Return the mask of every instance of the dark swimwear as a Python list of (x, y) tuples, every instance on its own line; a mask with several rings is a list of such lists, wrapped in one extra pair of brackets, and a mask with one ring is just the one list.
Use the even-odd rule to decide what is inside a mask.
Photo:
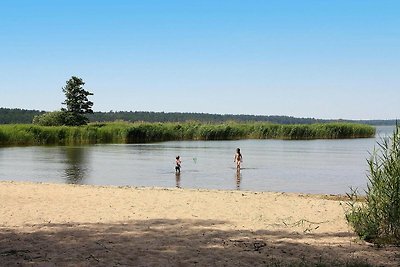
[(175, 171), (178, 172), (180, 172), (180, 169), (181, 167), (178, 163), (176, 167), (175, 166)]

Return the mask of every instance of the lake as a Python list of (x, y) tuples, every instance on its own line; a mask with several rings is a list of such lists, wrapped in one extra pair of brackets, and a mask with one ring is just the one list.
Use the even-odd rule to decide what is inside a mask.
[[(366, 160), (379, 138), (392, 134), (394, 126), (377, 127), (377, 138), (355, 139), (294, 141), (282, 140), (246, 140), (224, 141), (180, 141), (144, 144), (115, 144), (80, 146), (44, 146), (22, 147), (0, 147), (0, 180), (5, 180), (98, 185), (171, 187), (213, 189), (291, 192), (335, 194), (343, 194), (350, 191), (349, 186), (365, 189), (367, 183), (366, 172), (368, 168)], [(233, 161), (236, 147), (240, 147), (243, 155), (242, 171), (237, 172)], [(174, 168), (176, 155), (182, 156), (182, 170), (180, 175), (175, 174)]]

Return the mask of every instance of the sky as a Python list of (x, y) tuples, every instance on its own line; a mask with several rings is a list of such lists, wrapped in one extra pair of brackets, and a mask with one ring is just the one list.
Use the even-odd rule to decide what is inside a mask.
[(93, 1), (59, 0), (1, 0), (0, 5), (0, 107), (30, 109), (51, 111), (60, 109), (65, 98), (62, 88), (71, 76), (78, 76), (85, 81), (85, 89), (93, 93), (94, 111), (137, 111), (192, 112), (224, 114), (280, 115), (326, 119), (400, 119), (400, 0), (303, 0), (270, 0), (200, 0)]

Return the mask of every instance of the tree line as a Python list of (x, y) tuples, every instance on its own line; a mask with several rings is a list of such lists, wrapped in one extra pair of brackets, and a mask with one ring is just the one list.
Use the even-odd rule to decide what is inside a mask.
[[(337, 120), (326, 120), (311, 118), (299, 118), (288, 116), (273, 116), (251, 115), (216, 114), (202, 113), (165, 112), (132, 111), (111, 111), (107, 112), (96, 112), (86, 115), (90, 122), (108, 122), (121, 121), (136, 122), (140, 121), (147, 122), (181, 122), (192, 121), (218, 123), (230, 121), (243, 122), (267, 122), (283, 124), (308, 124), (317, 123), (336, 122)], [(42, 115), (46, 113), (46, 111), (20, 109), (18, 108), (0, 108), (0, 124), (27, 124), (32, 123), (34, 116)], [(341, 122), (352, 122), (373, 125), (394, 125), (396, 124), (395, 120), (339, 120)]]

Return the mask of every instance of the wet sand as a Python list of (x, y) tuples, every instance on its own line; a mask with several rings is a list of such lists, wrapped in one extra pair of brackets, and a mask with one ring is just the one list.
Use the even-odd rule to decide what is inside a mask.
[(378, 248), (359, 240), (347, 225), (344, 214), (345, 203), (332, 197), (287, 193), (174, 189), (86, 186), (9, 182), (0, 182), (0, 266), (28, 265), (39, 266), (225, 266), (287, 266), (324, 264), (328, 266), (358, 263), (367, 263), (372, 265), (399, 266), (400, 258), (400, 248), (392, 247)]

